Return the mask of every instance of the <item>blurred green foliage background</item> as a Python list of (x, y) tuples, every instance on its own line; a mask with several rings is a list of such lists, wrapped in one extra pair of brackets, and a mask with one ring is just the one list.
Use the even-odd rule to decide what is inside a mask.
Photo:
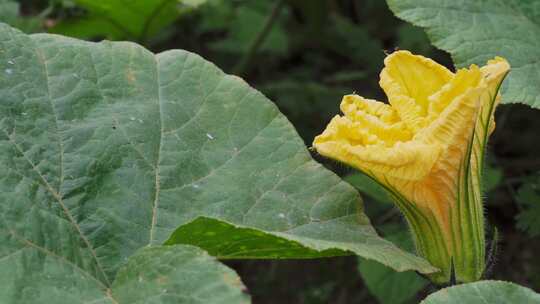
[[(139, 43), (155, 52), (171, 49), (185, 49), (199, 54), (229, 73), (238, 75), (273, 100), (294, 125), (309, 147), (315, 134), (320, 133), (330, 118), (338, 113), (341, 96), (353, 92), (371, 98), (386, 100), (377, 83), (385, 54), (397, 49), (406, 49), (432, 58), (450, 68), (453, 64), (449, 55), (432, 47), (424, 31), (397, 19), (382, 0), (135, 0), (0, 0), (0, 20), (28, 32), (50, 32), (88, 40), (127, 40)], [(496, 130), (490, 141), (489, 166), (485, 173), (486, 194), (486, 211), (490, 233), (497, 227), (498, 242), (492, 251), (488, 278), (509, 280), (540, 291), (540, 262), (534, 254), (540, 250), (540, 174), (540, 118), (540, 113), (523, 105), (503, 105), (498, 108)], [(254, 303), (415, 303), (436, 289), (415, 273), (396, 273), (377, 263), (350, 257), (341, 257), (316, 260), (274, 261), (227, 261), (239, 273), (252, 295)], [(314, 155), (318, 159), (359, 189), (363, 194), (366, 211), (381, 234), (409, 251), (413, 247), (402, 218), (379, 188), (359, 173)]]

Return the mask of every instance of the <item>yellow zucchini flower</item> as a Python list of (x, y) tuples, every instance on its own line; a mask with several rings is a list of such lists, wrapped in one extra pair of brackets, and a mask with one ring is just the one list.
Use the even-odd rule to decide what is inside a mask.
[(495, 127), (494, 118), (495, 108), (500, 101), (499, 88), (510, 67), (507, 61), (500, 57), (493, 58), (483, 67), (472, 65), (454, 73), (430, 59), (412, 54), (407, 51), (397, 51), (386, 57), (385, 66), (380, 75), (380, 85), (388, 97), (388, 104), (354, 95), (345, 95), (340, 106), (343, 116), (335, 116), (321, 135), (314, 139), (313, 146), (319, 154), (339, 161), (361, 170), (386, 188), (405, 217), (413, 234), (418, 254), (424, 257), (441, 271), (429, 276), (434, 282), (445, 283), (452, 279), (462, 282), (468, 282), (480, 279), (485, 269), (485, 247), (484, 212), (482, 203), (481, 176), (487, 139)]

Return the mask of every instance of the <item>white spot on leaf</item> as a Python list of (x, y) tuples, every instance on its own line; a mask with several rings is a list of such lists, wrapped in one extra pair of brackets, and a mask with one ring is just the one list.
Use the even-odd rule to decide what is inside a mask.
[(211, 140), (215, 139), (214, 138), (212, 134), (208, 133), (205, 135)]

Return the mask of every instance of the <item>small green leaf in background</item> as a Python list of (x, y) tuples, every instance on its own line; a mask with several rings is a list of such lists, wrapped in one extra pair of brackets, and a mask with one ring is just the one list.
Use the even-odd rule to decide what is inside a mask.
[(205, 0), (155, 0), (137, 1), (115, 0), (73, 0), (77, 5), (85, 9), (87, 12), (85, 16), (61, 21), (57, 25), (50, 29), (50, 32), (84, 39), (101, 38), (105, 38), (113, 40), (129, 39), (144, 42), (150, 37), (154, 35), (175, 21), (183, 12), (203, 4)]
[(521, 211), (516, 217), (517, 227), (526, 232), (532, 237), (540, 235), (540, 174), (537, 174), (525, 180), (523, 185), (519, 188), (516, 199), (521, 205), (523, 209)]
[[(429, 282), (416, 273), (411, 271), (403, 272), (397, 272), (381, 264), (372, 261), (359, 259), (358, 262), (358, 267), (365, 284), (373, 295), (383, 304), (393, 304), (410, 303), (417, 293), (425, 287)], [(403, 225), (392, 224), (388, 224), (380, 228), (386, 239), (390, 240), (404, 250), (413, 251), (414, 247), (410, 232), (404, 229)]]
[(478, 282), (464, 284), (442, 289), (428, 296), (421, 304), (476, 304), (480, 303), (499, 304), (512, 304), (516, 303), (536, 304), (540, 303), (540, 294), (536, 293), (530, 289), (513, 283), (501, 281), (480, 281)]
[(482, 64), (495, 56), (502, 56), (510, 62), (512, 70), (503, 86), (503, 103), (523, 103), (536, 108), (540, 108), (540, 74), (536, 71), (540, 70), (540, 1), (526, 1), (512, 0), (508, 1), (490, 0), (469, 0), (465, 1), (445, 0), (387, 0), (389, 7), (398, 17), (415, 25), (425, 28), (432, 43), (437, 47), (449, 52), (457, 67), (463, 67), (473, 64)]
[(113, 283), (111, 295), (119, 303), (141, 304), (146, 303), (198, 303), (202, 304), (233, 303), (250, 303), (249, 296), (244, 291), (245, 287), (236, 273), (210, 256), (205, 252), (196, 247), (180, 245), (160, 246), (144, 247), (129, 258), (126, 264), (120, 268), (116, 279)]

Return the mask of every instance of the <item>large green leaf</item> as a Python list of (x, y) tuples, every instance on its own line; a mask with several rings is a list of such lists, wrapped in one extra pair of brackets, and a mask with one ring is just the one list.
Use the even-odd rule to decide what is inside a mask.
[[(1, 277), (0, 302), (4, 304), (17, 303), (52, 303), (56, 304), (93, 303), (107, 304), (164, 303), (198, 303), (202, 304), (213, 303), (249, 303), (249, 297), (243, 292), (245, 288), (236, 273), (196, 247), (182, 245), (145, 247), (133, 255), (119, 271), (116, 280), (109, 286), (96, 279), (93, 274), (70, 259), (69, 252), (72, 248), (66, 248), (66, 252), (53, 252), (36, 244), (28, 242), (26, 247), (3, 257), (1, 264)], [(63, 257), (62, 253), (69, 254)]]
[[(353, 253), (378, 261), (398, 270), (435, 271), (424, 260), (401, 250), (378, 236), (363, 213), (360, 198), (353, 188), (312, 160), (303, 143), (291, 125), (270, 101), (239, 78), (225, 74), (211, 63), (192, 53), (176, 50), (155, 55), (136, 44), (123, 42), (92, 43), (50, 34), (26, 35), (6, 25), (0, 24), (0, 172), (0, 262), (13, 264), (23, 252), (29, 268), (15, 279), (24, 282), (31, 273), (39, 273), (44, 266), (40, 253), (47, 252), (80, 268), (89, 276), (109, 287), (119, 267), (138, 249), (144, 246), (162, 244), (181, 226), (203, 216), (235, 226), (241, 238), (245, 227), (261, 231), (249, 241), (267, 252), (257, 257), (276, 257), (288, 247), (297, 248), (294, 257), (301, 258)], [(269, 250), (265, 242), (268, 233), (279, 238), (275, 249)], [(234, 242), (237, 234), (233, 231), (221, 236), (220, 243)], [(251, 257), (236, 253), (236, 258)], [(14, 285), (20, 291), (24, 286)]]
[(62, 21), (50, 30), (53, 32), (79, 38), (90, 38), (103, 37), (114, 40), (127, 38), (144, 41), (149, 37), (158, 32), (175, 21), (184, 10), (203, 4), (204, 0), (146, 0), (142, 1), (120, 0), (74, 0), (75, 3), (87, 10), (87, 14), (80, 18)]
[(146, 303), (196, 303), (205, 304), (220, 303), (224, 304), (233, 303), (249, 303), (249, 297), (242, 292), (245, 288), (236, 273), (217, 261), (201, 250), (195, 247), (182, 245), (158, 246), (146, 247), (135, 253), (119, 271), (115, 281), (113, 282), (111, 295), (117, 302), (129, 304)]
[(421, 304), (452, 304), (456, 303), (465, 304), (473, 304), (482, 303), (497, 304), (520, 303), (535, 304), (540, 303), (540, 294), (536, 293), (530, 289), (513, 283), (501, 281), (480, 281), (477, 282), (459, 285), (443, 289), (427, 297)]
[(458, 67), (467, 66), (474, 63), (483, 65), (487, 60), (497, 56), (506, 57), (513, 69), (503, 87), (503, 102), (516, 102), (525, 103), (533, 107), (540, 108), (540, 87), (536, 84), (540, 83), (540, 74), (536, 71), (540, 70), (540, 43), (538, 39), (540, 35), (540, 2), (535, 0), (510, 0), (506, 1), (492, 0), (469, 0), (465, 1), (445, 0), (387, 0), (390, 7), (397, 16), (416, 25), (426, 28), (428, 35), (435, 46), (449, 52)]

